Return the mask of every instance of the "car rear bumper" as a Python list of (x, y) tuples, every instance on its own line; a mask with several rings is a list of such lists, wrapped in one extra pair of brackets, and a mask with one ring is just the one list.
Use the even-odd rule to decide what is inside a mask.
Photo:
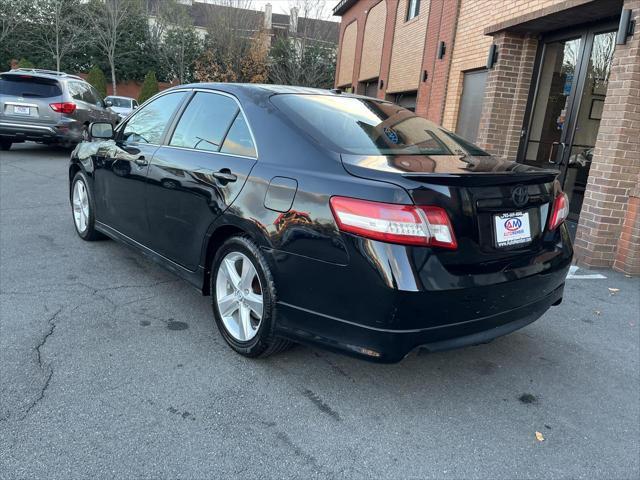
[(320, 344), (329, 349), (372, 361), (383, 363), (394, 363), (400, 361), (415, 349), (420, 348), (433, 352), (465, 347), (486, 343), (524, 327), (541, 317), (552, 305), (557, 304), (562, 300), (564, 283), (552, 292), (537, 301), (492, 315), (459, 322), (453, 322), (437, 326), (407, 331), (403, 330), (379, 329), (356, 324), (347, 320), (330, 317), (282, 302), (278, 303), (278, 325), (282, 334), (297, 341), (314, 344)]
[(13, 142), (32, 141), (48, 143), (79, 143), (82, 138), (82, 128), (74, 122), (66, 124), (55, 125), (34, 124), (0, 121), (0, 136), (8, 139)]
[(504, 265), (493, 268), (475, 269), (465, 273), (456, 273), (441, 262), (438, 253), (426, 248), (414, 248), (351, 237), (347, 243), (349, 261), (347, 265), (337, 265), (279, 251), (271, 251), (269, 257), (274, 263), (275, 282), (278, 288), (277, 326), (283, 336), (306, 342), (319, 343), (336, 350), (381, 362), (397, 362), (419, 346), (434, 351), (482, 343), (520, 328), (536, 320), (551, 306), (560, 302), (573, 253), (568, 233), (564, 225), (544, 248), (529, 255), (516, 255)]

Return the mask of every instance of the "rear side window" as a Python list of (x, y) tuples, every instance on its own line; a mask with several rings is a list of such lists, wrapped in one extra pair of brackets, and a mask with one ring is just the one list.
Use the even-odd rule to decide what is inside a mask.
[(68, 85), (68, 91), (70, 96), (74, 99), (79, 100), (83, 100), (84, 87), (81, 83), (77, 82), (69, 82)]
[(231, 125), (239, 111), (238, 107), (235, 101), (229, 97), (213, 93), (197, 92), (190, 102), (179, 121), (171, 139), (170, 146), (181, 147), (214, 152), (218, 152)]
[(87, 85), (80, 82), (69, 82), (68, 87), (69, 93), (74, 99), (90, 103), (95, 103), (91, 101), (90, 94), (89, 90)]
[(256, 149), (250, 132), (242, 112), (238, 112), (237, 116), (226, 137), (220, 151), (223, 153), (252, 157), (256, 157)]
[(0, 80), (0, 94), (3, 95), (38, 98), (48, 98), (60, 96), (62, 93), (59, 83), (57, 81), (43, 78), (34, 77), (27, 75), (5, 75)]
[(100, 94), (90, 85), (86, 85), (85, 100), (88, 103), (101, 107), (102, 105), (102, 100)]
[(138, 111), (126, 124), (121, 132), (120, 138), (125, 141), (130, 142), (146, 143), (158, 145), (162, 138), (164, 131), (172, 117), (173, 114), (185, 96), (187, 92), (175, 92), (160, 96)]

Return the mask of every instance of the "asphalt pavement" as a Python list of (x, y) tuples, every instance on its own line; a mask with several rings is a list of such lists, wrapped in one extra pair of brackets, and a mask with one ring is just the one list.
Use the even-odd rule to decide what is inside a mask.
[(209, 298), (132, 249), (112, 241), (84, 242), (75, 235), (68, 199), (67, 152), (26, 143), (0, 154), (0, 478), (304, 478), (640, 478), (640, 281), (612, 271), (577, 271), (567, 282), (564, 301), (532, 325), (486, 345), (435, 354), (416, 353), (397, 365), (378, 365), (301, 345), (270, 359), (248, 360), (228, 349), (213, 324)]

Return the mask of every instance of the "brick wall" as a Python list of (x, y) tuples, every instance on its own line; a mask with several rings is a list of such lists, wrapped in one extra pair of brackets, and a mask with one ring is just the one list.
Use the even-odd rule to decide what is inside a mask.
[(588, 267), (613, 267), (629, 273), (640, 274), (640, 247), (638, 215), (638, 188), (640, 181), (640, 0), (625, 0), (624, 8), (632, 9), (637, 24), (635, 35), (624, 45), (616, 46), (606, 97), (575, 243), (577, 262)]
[(534, 38), (503, 32), (495, 35), (494, 40), (498, 53), (498, 61), (488, 74), (484, 100), (478, 134), (477, 144), (497, 156), (510, 160), (515, 160), (517, 155), (522, 127), (532, 80), (533, 69), (538, 41)]
[[(138, 99), (143, 82), (127, 81), (117, 83), (117, 95)], [(159, 92), (178, 84), (177, 82), (173, 83), (159, 82), (158, 84)], [(107, 83), (107, 95), (113, 95), (113, 89), (111, 83)], [(86, 73), (78, 73), (77, 75), (84, 79), (88, 78)]]
[[(398, 0), (361, 0), (353, 5), (349, 10), (342, 15), (340, 30), (340, 44), (338, 54), (338, 64), (336, 78), (336, 86), (357, 85), (360, 75), (360, 68), (369, 60), (363, 60), (364, 32), (369, 12), (380, 3), (384, 3), (386, 12), (384, 26), (384, 30), (379, 68), (379, 77), (383, 84), (383, 88), (378, 90), (378, 98), (384, 98), (389, 74)], [(357, 32), (356, 45), (353, 63), (351, 82), (348, 82), (341, 72), (342, 56), (342, 43), (345, 31), (353, 22), (357, 22)], [(366, 71), (366, 66), (364, 75), (368, 75)]]
[(620, 237), (617, 243), (616, 253), (613, 268), (634, 275), (640, 275), (640, 188), (636, 188), (634, 192), (629, 197), (625, 219), (622, 228)]
[(380, 79), (383, 83), (383, 87), (378, 89), (378, 98), (384, 99), (386, 97), (386, 93), (391, 64), (392, 47), (393, 43), (396, 22), (398, 7), (398, 0), (386, 0), (387, 8), (387, 15), (385, 29), (385, 33), (383, 49), (380, 72)]
[[(437, 123), (441, 123), (443, 114), (453, 48), (459, 4), (459, 0), (431, 0), (430, 12), (427, 27), (426, 40), (420, 73), (421, 79), (418, 90), (416, 113)], [(445, 53), (442, 59), (437, 58), (440, 41), (445, 42)], [(424, 71), (428, 72), (426, 82), (422, 77)]]
[(429, 18), (430, 2), (423, 1), (420, 8), (419, 15), (409, 21), (405, 21), (407, 10), (407, 0), (400, 0), (396, 12), (396, 18), (391, 57), (391, 65), (387, 89), (388, 93), (417, 90), (420, 80), (420, 75), (426, 35), (427, 23)]
[(562, 4), (565, 0), (461, 0), (451, 63), (451, 67), (448, 84), (445, 109), (442, 122), (445, 128), (455, 130), (460, 100), (462, 94), (463, 78), (464, 71), (481, 68), (485, 66), (489, 47), (493, 40), (491, 36), (485, 35), (484, 30), (488, 27), (507, 20), (557, 4)]
[(336, 84), (339, 86), (351, 85), (353, 80), (355, 59), (356, 55), (356, 47), (358, 23), (356, 19), (346, 26), (342, 34), (340, 45), (340, 57)]
[(358, 77), (360, 81), (379, 77), (383, 46), (387, 11), (386, 10), (386, 2), (382, 0), (367, 11), (364, 31), (364, 35), (362, 49), (362, 55), (360, 63), (360, 69)]

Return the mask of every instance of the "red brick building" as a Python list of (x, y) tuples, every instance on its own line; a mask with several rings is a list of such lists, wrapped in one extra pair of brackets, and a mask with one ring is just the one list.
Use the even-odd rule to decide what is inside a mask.
[(342, 0), (333, 11), (342, 18), (335, 87), (397, 102), (471, 140), (497, 156), (532, 165), (559, 169), (562, 186), (570, 198), (571, 226), (576, 229), (576, 261), (587, 267), (611, 267), (632, 274), (640, 274), (640, 0)]

